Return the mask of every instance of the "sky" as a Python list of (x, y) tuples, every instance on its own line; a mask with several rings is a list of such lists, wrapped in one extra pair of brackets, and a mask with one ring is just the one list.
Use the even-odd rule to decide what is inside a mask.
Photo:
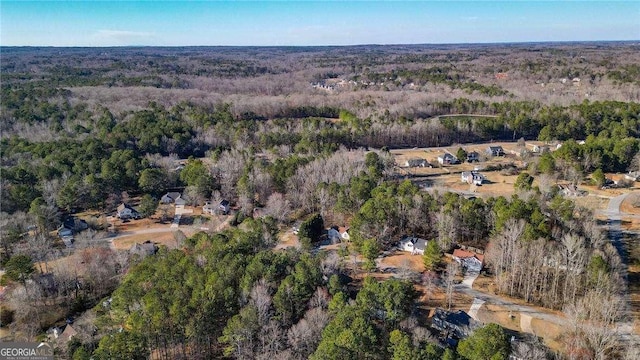
[(640, 0), (627, 1), (441, 1), (208, 1), (23, 1), (0, 0), (0, 46), (140, 46), (235, 45), (239, 46), (393, 44), (492, 43), (508, 42), (630, 40), (640, 40)]

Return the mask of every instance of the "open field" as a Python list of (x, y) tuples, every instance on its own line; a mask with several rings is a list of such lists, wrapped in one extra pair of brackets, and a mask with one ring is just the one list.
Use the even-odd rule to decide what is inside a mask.
[(170, 231), (159, 233), (143, 234), (139, 234), (128, 236), (114, 240), (113, 245), (114, 249), (119, 250), (129, 250), (134, 243), (142, 243), (146, 241), (150, 241), (159, 245), (163, 245), (171, 249), (177, 248), (178, 244), (175, 239), (174, 232), (179, 231), (184, 233), (186, 237), (190, 237), (197, 232), (193, 228), (184, 228), (172, 229), (174, 231)]
[(378, 263), (378, 268), (383, 269), (388, 268), (405, 269), (410, 270), (417, 273), (422, 273), (425, 269), (421, 255), (413, 255), (407, 252), (397, 251), (392, 254), (392, 255), (381, 258)]
[[(457, 145), (446, 147), (403, 149), (391, 150), (399, 167), (398, 172), (402, 175), (420, 177), (427, 187), (440, 188), (444, 191), (449, 190), (476, 193), (480, 196), (510, 196), (514, 191), (513, 185), (518, 175), (505, 175), (498, 171), (482, 171), (488, 167), (496, 167), (512, 165), (518, 167), (523, 167), (523, 159), (517, 156), (523, 148), (514, 142), (501, 142), (499, 143), (488, 143)], [(438, 165), (437, 157), (447, 152), (454, 154), (460, 146), (468, 152), (477, 151), (480, 155), (481, 161), (472, 163), (465, 162), (454, 165)], [(477, 169), (486, 177), (486, 182), (481, 186), (474, 186), (461, 181), (461, 173), (465, 171), (472, 171)], [(404, 167), (406, 160), (415, 158), (427, 159), (435, 168), (426, 168), (416, 167), (412, 168)], [(507, 156), (495, 157), (488, 157), (484, 155), (488, 145), (495, 146), (502, 146)], [(542, 142), (535, 142), (536, 146)]]

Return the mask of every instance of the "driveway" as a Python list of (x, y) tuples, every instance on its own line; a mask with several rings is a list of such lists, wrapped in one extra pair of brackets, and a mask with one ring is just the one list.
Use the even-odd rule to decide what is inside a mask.
[[(455, 291), (466, 295), (474, 299), (473, 303), (469, 311), (475, 315), (484, 303), (497, 305), (509, 311), (521, 313), (521, 329), (525, 332), (532, 332), (531, 321), (534, 319), (539, 319), (553, 323), (563, 327), (567, 325), (567, 319), (563, 316), (548, 312), (543, 309), (525, 305), (516, 304), (507, 299), (473, 289), (472, 285), (477, 275), (468, 274), (460, 284), (456, 284), (454, 288)], [(609, 237), (613, 245), (624, 255), (621, 227), (621, 219), (623, 214), (620, 213), (620, 206), (628, 194), (624, 194), (610, 199), (607, 209), (601, 212), (603, 214), (607, 216), (609, 224)], [(623, 322), (619, 322), (615, 330), (623, 341), (632, 343), (640, 347), (640, 336), (634, 333), (633, 318), (629, 321)], [(626, 298), (629, 301), (628, 295)]]

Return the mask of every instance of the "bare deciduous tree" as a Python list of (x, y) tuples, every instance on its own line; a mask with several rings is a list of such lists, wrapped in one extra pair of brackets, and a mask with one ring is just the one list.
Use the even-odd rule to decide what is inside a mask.
[(445, 295), (446, 303), (448, 310), (450, 310), (453, 302), (453, 298), (455, 282), (455, 278), (459, 271), (459, 264), (456, 262), (451, 262), (447, 264), (445, 272), (443, 276), (445, 291)]
[(291, 205), (287, 199), (280, 193), (274, 193), (269, 196), (265, 209), (265, 214), (272, 217), (281, 222), (285, 222), (288, 218), (291, 211)]

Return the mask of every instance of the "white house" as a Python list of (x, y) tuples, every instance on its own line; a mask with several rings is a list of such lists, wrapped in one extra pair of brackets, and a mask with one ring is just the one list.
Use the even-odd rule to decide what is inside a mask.
[(405, 161), (405, 167), (430, 167), (430, 165), (426, 159), (418, 158), (412, 158)]
[(400, 250), (409, 252), (414, 255), (416, 254), (423, 255), (427, 244), (427, 240), (419, 238), (407, 236), (400, 240), (399, 247)]
[(338, 230), (340, 234), (341, 239), (349, 241), (350, 240), (350, 236), (348, 232), (350, 228), (346, 227), (339, 227)]
[(123, 203), (117, 207), (117, 211), (116, 216), (121, 219), (138, 218), (139, 216), (138, 212), (129, 205)]
[(628, 173), (624, 175), (626, 176), (624, 176), (626, 180), (637, 181), (639, 181), (640, 179), (640, 172), (636, 171), (631, 171)]
[(217, 205), (215, 205), (210, 202), (206, 202), (204, 206), (203, 207), (203, 211), (204, 213), (208, 213), (213, 215), (217, 213), (223, 213), (221, 214), (226, 215), (229, 213), (230, 209), (230, 202), (227, 200), (223, 200)]
[(476, 185), (482, 185), (482, 184), (485, 180), (485, 176), (476, 171), (472, 171), (470, 172), (462, 172), (461, 175), (461, 182), (463, 182)]
[(489, 146), (486, 151), (487, 154), (491, 156), (504, 156), (505, 154), (504, 149), (501, 147), (503, 146)]
[(438, 156), (438, 158), (437, 159), (439, 163), (443, 165), (446, 164), (455, 164), (459, 163), (458, 159), (453, 155), (449, 153), (445, 153), (445, 154)]
[(334, 227), (328, 229), (327, 234), (328, 239), (333, 243), (337, 243), (346, 240), (350, 240), (350, 236), (348, 233), (349, 228), (345, 227), (338, 227), (334, 226)]
[(186, 204), (185, 200), (181, 198), (181, 194), (178, 192), (169, 192), (162, 196), (162, 197), (160, 201), (161, 203), (166, 204), (170, 204), (174, 203), (177, 205), (184, 205)]

